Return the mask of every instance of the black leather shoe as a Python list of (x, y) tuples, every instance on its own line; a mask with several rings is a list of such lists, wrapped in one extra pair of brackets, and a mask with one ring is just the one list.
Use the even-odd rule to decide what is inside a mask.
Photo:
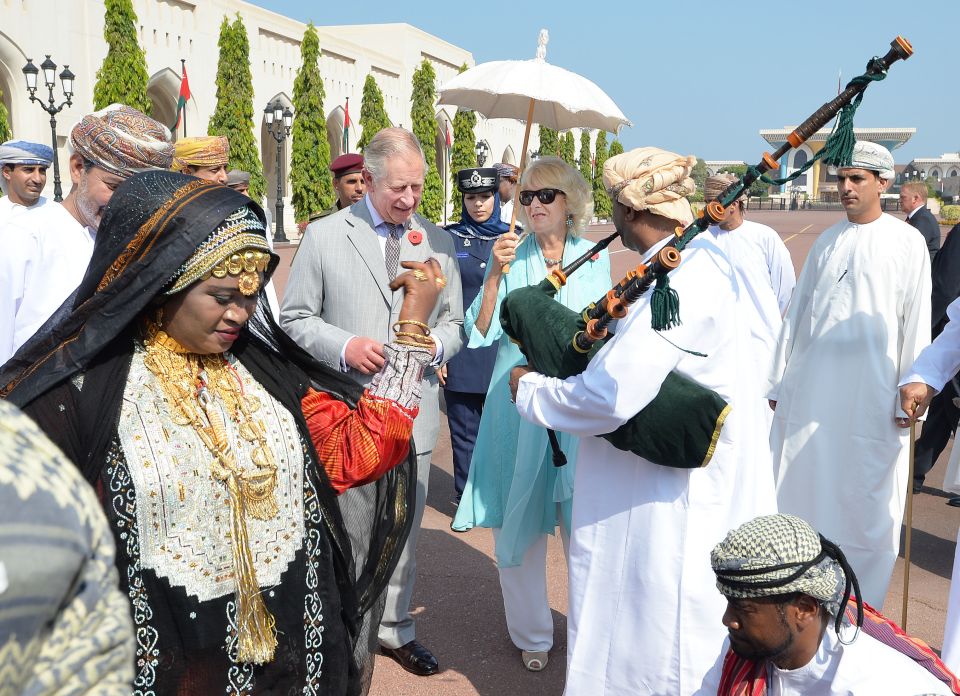
[(960, 507), (960, 496), (954, 496), (948, 499), (947, 504), (954, 507)]
[(921, 483), (917, 483), (915, 482), (912, 487), (912, 492), (916, 494), (921, 492), (923, 484)]
[(429, 676), (440, 672), (438, 662), (431, 652), (417, 641), (413, 640), (398, 648), (390, 648), (380, 645), (381, 653), (395, 660), (404, 670), (419, 676)]

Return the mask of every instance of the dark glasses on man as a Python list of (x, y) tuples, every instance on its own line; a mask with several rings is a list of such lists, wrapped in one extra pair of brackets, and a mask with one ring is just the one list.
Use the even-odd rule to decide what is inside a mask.
[(537, 190), (524, 190), (520, 192), (518, 197), (522, 206), (529, 206), (533, 201), (535, 196), (542, 204), (547, 205), (552, 204), (558, 194), (565, 195), (562, 190), (553, 188), (545, 188)]

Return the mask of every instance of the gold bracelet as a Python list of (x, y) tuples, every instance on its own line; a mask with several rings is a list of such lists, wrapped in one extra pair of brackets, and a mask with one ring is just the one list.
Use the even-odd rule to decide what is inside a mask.
[(401, 345), (416, 348), (427, 349), (423, 344), (411, 341), (403, 340), (395, 340), (393, 343), (397, 345)]
[(430, 344), (433, 344), (433, 340), (428, 336), (422, 333), (398, 331), (394, 333), (398, 337), (406, 337), (414, 340), (419, 341)]
[(414, 320), (407, 319), (409, 320), (399, 319), (393, 326), (394, 333), (400, 331), (400, 326), (404, 324), (417, 326), (421, 328), (425, 331), (425, 335), (429, 336), (431, 332), (428, 324)]

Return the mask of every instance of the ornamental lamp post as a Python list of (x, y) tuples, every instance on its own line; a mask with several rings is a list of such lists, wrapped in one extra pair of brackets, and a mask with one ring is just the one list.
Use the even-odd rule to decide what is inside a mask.
[[(42, 109), (50, 115), (50, 121), (53, 155), (54, 181), (54, 199), (57, 203), (62, 201), (62, 192), (57, 149), (56, 116), (64, 107), (72, 105), (72, 97), (74, 93), (74, 83), (75, 75), (69, 70), (69, 66), (65, 65), (59, 76), (65, 100), (57, 107), (54, 95), (54, 89), (56, 85), (56, 72), (57, 66), (47, 54), (39, 69), (32, 63), (32, 59), (28, 58), (28, 62), (22, 69), (30, 97), (30, 101), (38, 103)], [(47, 104), (43, 103), (42, 95), (39, 99), (36, 95), (40, 70), (43, 71), (44, 83), (48, 90)]]
[(274, 241), (278, 243), (285, 243), (289, 241), (286, 237), (283, 228), (283, 182), (281, 168), (282, 155), (284, 142), (291, 133), (292, 123), (294, 116), (293, 112), (278, 101), (266, 105), (264, 116), (268, 130), (277, 143), (276, 171), (277, 185), (276, 216)]
[(488, 156), (489, 150), (487, 144), (483, 141), (478, 141), (475, 146), (475, 152), (477, 159), (477, 166), (482, 168)]

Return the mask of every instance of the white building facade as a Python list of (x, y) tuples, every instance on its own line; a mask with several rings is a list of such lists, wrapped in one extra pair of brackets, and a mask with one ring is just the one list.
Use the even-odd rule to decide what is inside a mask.
[[(133, 0), (140, 43), (145, 52), (153, 117), (168, 125), (173, 124), (180, 83), (181, 59), (185, 59), (192, 96), (186, 110), (187, 135), (206, 135), (208, 121), (215, 110), (219, 28), (224, 17), (241, 16), (249, 39), (254, 95), (255, 128), (267, 182), (267, 204), (273, 207), (276, 201), (276, 143), (267, 131), (262, 110), (274, 100), (292, 108), (293, 83), (301, 63), (300, 46), (306, 24), (239, 0)], [(49, 144), (51, 138), (48, 115), (31, 102), (21, 70), (29, 58), (38, 66), (49, 53), (60, 71), (66, 64), (75, 75), (73, 104), (58, 115), (59, 156), (65, 194), (69, 190), (64, 145), (71, 126), (93, 109), (93, 88), (108, 45), (103, 38), (104, 8), (102, 0), (0, 0), (0, 87), (15, 137)], [(360, 136), (359, 118), (364, 80), (372, 73), (382, 91), (388, 116), (394, 125), (411, 128), (410, 103), (413, 73), (426, 58), (436, 70), (438, 87), (458, 73), (461, 64), (474, 65), (472, 53), (407, 24), (375, 24), (349, 26), (317, 27), (321, 51), (319, 66), (326, 93), (324, 104), (332, 159), (342, 153), (344, 107), (349, 97), (351, 126), (349, 136), (351, 150)], [(487, 166), (500, 161), (519, 164), (523, 137), (523, 123), (504, 119), (488, 120), (479, 115), (475, 135), (488, 148)], [(448, 184), (445, 132), (451, 128), (456, 108), (437, 106), (437, 165)], [(535, 152), (539, 141), (534, 127), (528, 148)], [(291, 142), (284, 142), (284, 179)], [(285, 203), (289, 205), (290, 185), (285, 181)], [(46, 88), (41, 85), (36, 94), (46, 96)]]

